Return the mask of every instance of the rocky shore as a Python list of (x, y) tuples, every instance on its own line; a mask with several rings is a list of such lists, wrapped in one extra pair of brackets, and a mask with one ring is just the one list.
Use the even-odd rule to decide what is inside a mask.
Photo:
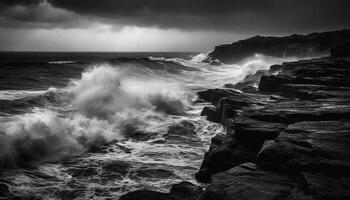
[(224, 63), (236, 63), (255, 54), (262, 54), (266, 56), (281, 57), (301, 57), (305, 58), (325, 55), (329, 54), (330, 49), (343, 43), (346, 41), (350, 40), (350, 30), (341, 30), (337, 31), (333, 31), (318, 33), (313, 33), (306, 35), (300, 35), (294, 34), (289, 36), (279, 37), (275, 37), (257, 36), (229, 44), (220, 45), (215, 47), (214, 51), (209, 53), (208, 61), (212, 61), (219, 60)]
[(348, 43), (331, 50), (331, 56), (322, 58), (296, 61), (271, 66), (269, 71), (259, 72), (246, 78), (240, 83), (233, 86), (234, 89), (212, 89), (198, 93), (199, 98), (212, 103), (213, 107), (205, 107), (202, 113), (208, 120), (223, 124), (226, 129), (226, 135), (218, 135), (212, 138), (211, 145), (196, 176), (197, 181), (208, 184), (202, 188), (187, 182), (183, 182), (173, 186), (169, 193), (165, 193), (143, 190), (132, 192), (122, 196), (120, 200), (133, 200), (137, 199), (152, 200), (195, 200), (254, 199), (350, 199), (350, 133), (350, 53)]

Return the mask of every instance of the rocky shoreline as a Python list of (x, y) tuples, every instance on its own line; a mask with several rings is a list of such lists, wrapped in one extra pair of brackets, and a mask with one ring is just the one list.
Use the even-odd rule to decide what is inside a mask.
[[(198, 182), (209, 183), (205, 188), (201, 188), (185, 181), (174, 186), (169, 193), (164, 193), (142, 190), (129, 193), (119, 199), (124, 200), (138, 199), (151, 200), (161, 199), (166, 200), (200, 200), (249, 199), (350, 199), (350, 193), (350, 126), (350, 53), (348, 43), (331, 51), (331, 56), (315, 59), (295, 61), (271, 66), (270, 70), (265, 72), (257, 72), (249, 81), (245, 80), (233, 86), (243, 88), (249, 86), (249, 90), (239, 91), (235, 89), (212, 89), (198, 93), (199, 98), (212, 103), (214, 107), (205, 107), (202, 113), (208, 120), (223, 124), (227, 131), (225, 135), (218, 135), (212, 138), (211, 145), (196, 176)], [(254, 89), (254, 84), (259, 86)]]
[(330, 50), (334, 47), (342, 44), (350, 39), (350, 30), (346, 29), (342, 30), (317, 33), (313, 33), (306, 35), (301, 35), (295, 34), (283, 37), (261, 36), (257, 36), (235, 42), (231, 44), (227, 44), (216, 46), (212, 52), (210, 52), (207, 61), (212, 62), (218, 60), (224, 63), (235, 63), (250, 57), (256, 54), (262, 54), (266, 56), (281, 57), (290, 57), (307, 58), (328, 55)]

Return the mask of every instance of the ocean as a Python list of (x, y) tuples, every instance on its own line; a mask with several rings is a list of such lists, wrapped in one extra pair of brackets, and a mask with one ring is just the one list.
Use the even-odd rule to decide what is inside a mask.
[(146, 53), (84, 52), (1, 52), (0, 60), (0, 183), (6, 184), (13, 195), (26, 199), (100, 199), (117, 198), (121, 195), (137, 189), (145, 189), (163, 191), (169, 189), (172, 184), (184, 181), (196, 183), (194, 175), (199, 168), (213, 136), (217, 134), (224, 134), (223, 127), (219, 124), (209, 122), (200, 116), (201, 110), (209, 104), (197, 101), (196, 92), (212, 88), (221, 88), (226, 83), (237, 83), (247, 75), (284, 60), (257, 55), (246, 59), (239, 63), (228, 65), (211, 65), (203, 61), (207, 54), (189, 53), (164, 53), (150, 52)]

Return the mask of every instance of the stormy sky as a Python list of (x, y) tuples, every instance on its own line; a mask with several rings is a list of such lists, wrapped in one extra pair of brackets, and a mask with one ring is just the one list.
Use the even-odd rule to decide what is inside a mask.
[(0, 0), (0, 50), (14, 51), (209, 51), (217, 44), (229, 43), (255, 35), (283, 35), (350, 28), (350, 0), (345, 0)]

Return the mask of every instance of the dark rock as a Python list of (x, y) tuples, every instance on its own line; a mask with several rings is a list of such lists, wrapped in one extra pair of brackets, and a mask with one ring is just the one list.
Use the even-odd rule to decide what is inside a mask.
[(333, 47), (350, 40), (350, 30), (342, 30), (340, 31), (318, 33), (314, 33), (307, 35), (293, 35), (282, 37), (267, 37), (257, 36), (244, 40), (239, 41), (234, 43), (217, 46), (215, 48), (208, 56), (210, 60), (218, 59), (222, 62), (227, 63), (236, 63), (257, 53), (269, 56), (280, 57), (312, 57), (329, 54), (330, 49)]
[(228, 135), (224, 137), (220, 136), (213, 137), (211, 145), (209, 151), (205, 155), (203, 162), (200, 169), (196, 174), (197, 181), (202, 182), (209, 182), (212, 175), (216, 173), (224, 171), (245, 162), (255, 162), (256, 156), (260, 148), (261, 147), (252, 147), (243, 143), (238, 142), (234, 137)]
[(320, 99), (324, 98), (341, 97), (350, 97), (349, 90), (350, 92), (350, 87), (342, 87), (328, 86), (322, 85), (302, 84), (285, 84), (281, 86), (281, 94), (285, 96), (292, 97), (294, 97), (305, 100)]
[(258, 164), (265, 169), (283, 170), (296, 173), (302, 171), (317, 172), (339, 177), (349, 176), (350, 164), (350, 121), (317, 121), (315, 122), (301, 122), (290, 125), (276, 138), (275, 142), (265, 146), (264, 147), (259, 154), (257, 160)]
[(223, 87), (228, 88), (232, 88), (230, 89), (235, 88), (235, 85), (233, 84), (227, 83), (226, 85), (225, 83)]
[(201, 116), (206, 116), (206, 119), (209, 121), (219, 123), (220, 121), (218, 114), (216, 110), (216, 108), (212, 107), (204, 107), (201, 113)]
[(241, 89), (242, 92), (247, 93), (257, 93), (258, 92), (258, 88), (254, 86), (250, 85), (246, 85), (248, 86), (245, 86), (242, 88)]
[(271, 65), (269, 70), (268, 71), (269, 74), (275, 74), (281, 71), (283, 67), (282, 65), (276, 64), (275, 65)]
[(331, 56), (334, 57), (350, 57), (350, 42), (346, 42), (344, 43), (339, 45), (331, 49)]
[(250, 94), (238, 92), (233, 90), (221, 89), (217, 89), (213, 90), (212, 89), (204, 91), (198, 93), (199, 96), (215, 105), (216, 105), (216, 110), (207, 108), (203, 108), (202, 114), (207, 114), (208, 118), (211, 121), (221, 123), (225, 125), (228, 118), (229, 119), (238, 116), (241, 111), (246, 108), (251, 107), (255, 107), (264, 105), (268, 100), (269, 102), (269, 97), (265, 95), (255, 94)]
[(203, 190), (202, 189), (202, 188), (195, 185), (191, 183), (187, 182), (181, 182), (181, 183), (173, 185), (173, 186), (170, 191), (170, 195), (176, 200), (197, 200), (198, 198), (201, 194)]
[(4, 199), (8, 197), (9, 195), (10, 194), (8, 185), (7, 185), (4, 183), (0, 183), (0, 199)]
[(349, 94), (350, 89), (349, 87), (349, 90), (327, 90), (319, 90), (315, 91), (311, 90), (298, 90), (297, 93), (297, 98), (298, 98), (302, 100), (323, 99), (328, 98), (335, 98), (333, 97), (340, 98), (346, 98), (350, 99), (350, 92)]
[(260, 121), (248, 119), (240, 122), (236, 122), (235, 133), (235, 138), (245, 143), (251, 143), (256, 145), (260, 145), (266, 140), (268, 140), (275, 139), (286, 126), (285, 124), (269, 122)]
[(208, 89), (210, 90), (202, 91), (197, 93), (198, 97), (213, 104), (213, 105), (217, 105), (220, 99), (224, 97), (234, 96), (236, 94), (240, 94), (240, 92), (233, 90), (225, 89)]
[(264, 171), (257, 168), (257, 166), (253, 163), (244, 163), (225, 172), (221, 172), (216, 174), (212, 176), (212, 179), (210, 185), (206, 189), (203, 195), (203, 200), (221, 200), (225, 199), (236, 200), (246, 199), (255, 200), (262, 200), (260, 199), (269, 200), (282, 199), (289, 195), (291, 191), (295, 186), (294, 180), (284, 174), (280, 174), (275, 172)]
[(187, 182), (181, 182), (181, 183), (173, 185), (169, 193), (164, 193), (146, 190), (138, 190), (124, 195), (119, 199), (122, 200), (198, 200), (202, 192), (202, 188), (196, 186), (191, 183)]
[(242, 80), (236, 84), (235, 83), (234, 88), (242, 91), (243, 92), (252, 93), (256, 93), (257, 91), (257, 87), (256, 87), (259, 83), (260, 82), (260, 78), (264, 75), (270, 74), (269, 71), (265, 70), (259, 70), (254, 74), (249, 74)]
[(279, 93), (283, 95), (295, 97), (301, 96), (301, 93), (311, 92), (316, 93), (323, 93), (323, 95), (318, 95), (322, 98), (326, 98), (336, 96), (337, 91), (349, 90), (350, 82), (350, 68), (348, 67), (350, 64), (350, 59), (346, 58), (321, 58), (319, 59), (305, 60), (293, 62), (283, 63), (278, 75), (262, 76), (259, 85), (259, 92)]
[[(259, 82), (253, 81), (252, 80), (246, 81), (244, 78), (243, 80), (237, 83), (230, 88), (233, 88), (239, 90), (243, 90), (241, 89), (247, 86), (252, 86), (256, 84), (257, 83)], [(224, 87), (226, 85), (225, 83)]]
[(292, 81), (290, 77), (280, 75), (276, 76), (272, 75), (268, 76), (265, 76), (265, 75), (261, 77), (258, 89), (260, 93), (261, 92), (278, 93), (282, 90), (282, 86), (285, 84), (291, 83)]
[(249, 116), (249, 118), (257, 120), (287, 124), (304, 121), (328, 121), (345, 119), (350, 117), (350, 102), (340, 102), (323, 100), (317, 101), (304, 101), (287, 100), (283, 101), (279, 101), (274, 103), (266, 104), (263, 108), (250, 111), (245, 114)]
[(298, 189), (294, 191), (288, 196), (288, 200), (311, 199), (319, 200), (320, 199), (332, 199), (336, 200), (349, 199), (350, 197), (350, 191), (348, 187), (344, 186), (342, 180), (326, 176), (322, 174), (303, 172), (299, 179), (299, 184)]
[(308, 173), (303, 173), (298, 176), (298, 178), (291, 177), (281, 172), (267, 171), (260, 169), (253, 163), (244, 163), (225, 172), (218, 173), (212, 176), (212, 181), (205, 191), (202, 196), (202, 200), (218, 200), (227, 199), (238, 200), (245, 199), (256, 200), (265, 199), (263, 200), (276, 199), (296, 200), (305, 199), (311, 200), (332, 199), (337, 200), (348, 199), (350, 196), (350, 190), (344, 184), (344, 180), (326, 176), (322, 174)]

